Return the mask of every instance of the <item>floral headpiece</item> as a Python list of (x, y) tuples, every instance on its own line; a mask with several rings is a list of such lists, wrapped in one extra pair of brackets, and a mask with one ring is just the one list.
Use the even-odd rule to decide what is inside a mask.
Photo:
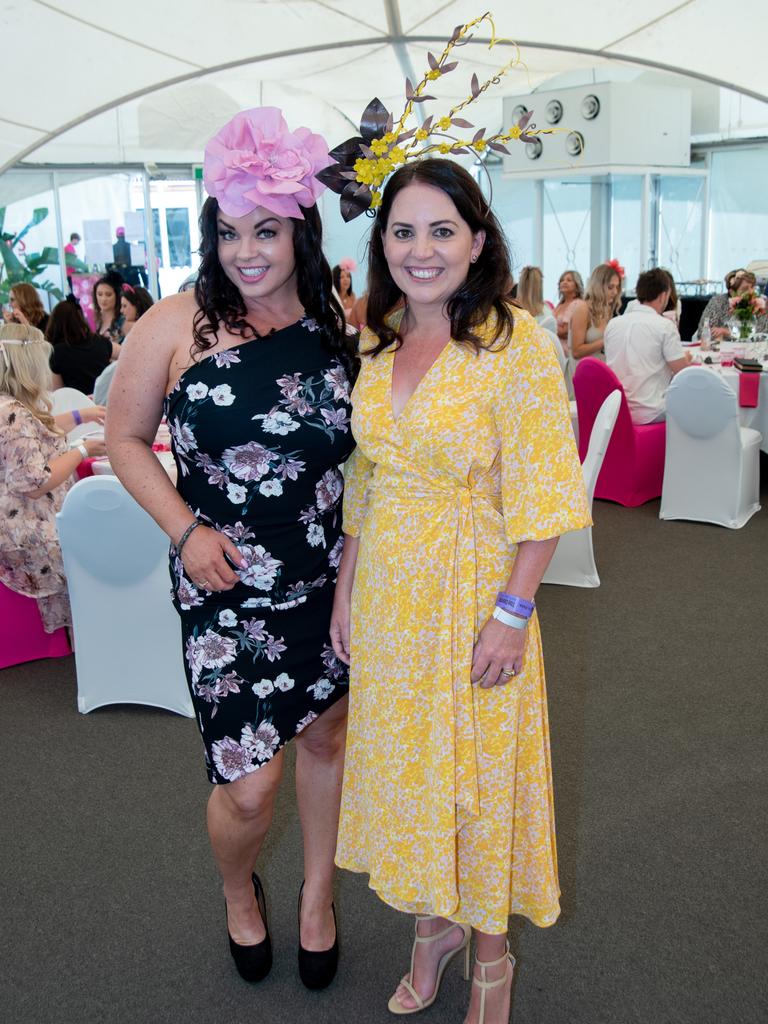
[[(6, 369), (10, 369), (10, 364), (8, 354), (6, 350), (6, 346), (18, 346), (25, 347), (31, 344), (40, 344), (46, 341), (45, 337), (37, 330), (34, 336), (29, 333), (23, 338), (0, 338), (0, 349)], [(27, 328), (28, 333), (30, 328)]]
[(350, 257), (345, 257), (340, 260), (338, 265), (340, 270), (349, 272), (350, 273), (356, 270), (357, 266), (355, 260)]
[(625, 276), (625, 269), (620, 263), (617, 258), (613, 258), (605, 261), (605, 265), (610, 267), (615, 270), (619, 277), (623, 280)]
[(274, 107), (261, 107), (240, 112), (212, 137), (206, 146), (203, 167), (205, 188), (208, 194), (216, 198), (222, 211), (232, 217), (245, 216), (261, 205), (278, 216), (303, 219), (302, 207), (311, 207), (325, 188), (316, 175), (332, 163), (325, 140), (305, 127), (290, 131), (279, 109)]
[(427, 84), (456, 69), (458, 62), (448, 60), (454, 48), (469, 42), (477, 26), (487, 21), (492, 31), (489, 51), (499, 42), (512, 42), (497, 39), (492, 15), (487, 12), (480, 17), (464, 25), (457, 26), (439, 58), (428, 52), (429, 69), (415, 88), (408, 78), (405, 85), (406, 106), (397, 123), (378, 98), (372, 99), (363, 113), (360, 125), (360, 135), (347, 140), (332, 150), (330, 155), (337, 163), (318, 173), (318, 178), (331, 189), (341, 195), (341, 212), (345, 221), (350, 221), (362, 213), (375, 210), (381, 204), (381, 188), (386, 178), (398, 166), (415, 159), (437, 154), (465, 154), (471, 152), (478, 156), (488, 149), (509, 154), (506, 143), (513, 140), (532, 142), (537, 135), (552, 133), (556, 129), (537, 129), (531, 122), (532, 112), (528, 112), (508, 130), (485, 138), (485, 128), (478, 129), (471, 139), (457, 139), (447, 133), (453, 128), (468, 130), (475, 126), (458, 115), (512, 68), (524, 67), (518, 46), (513, 43), (514, 54), (511, 60), (481, 84), (474, 73), (472, 77), (469, 97), (449, 109), (447, 114), (439, 118), (430, 115), (419, 127), (405, 129), (415, 105), (436, 98), (425, 93)]

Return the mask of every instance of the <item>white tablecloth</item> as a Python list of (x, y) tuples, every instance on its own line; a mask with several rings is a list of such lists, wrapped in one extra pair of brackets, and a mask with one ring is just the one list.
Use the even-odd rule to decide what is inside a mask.
[[(739, 407), (739, 417), (741, 426), (757, 430), (762, 434), (761, 450), (768, 453), (768, 372), (760, 373), (759, 399), (758, 404), (755, 408)], [(739, 372), (732, 368), (718, 368), (723, 378), (738, 396), (739, 386)]]

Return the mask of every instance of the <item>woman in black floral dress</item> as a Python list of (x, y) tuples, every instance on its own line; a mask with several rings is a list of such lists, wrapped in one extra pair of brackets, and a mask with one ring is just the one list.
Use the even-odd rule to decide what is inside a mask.
[[(349, 396), (355, 365), (341, 309), (332, 296), (330, 269), (322, 253), (315, 172), (330, 163), (324, 141), (302, 128), (293, 136), (274, 107), (240, 113), (206, 148), (206, 200), (201, 217), (201, 267), (195, 291), (167, 298), (147, 312), (127, 339), (110, 396), (108, 446), (111, 462), (126, 487), (171, 537), (173, 600), (181, 618), (186, 672), (205, 748), (208, 777), (215, 786), (208, 805), (208, 830), (224, 884), (231, 951), (242, 977), (259, 981), (271, 967), (271, 948), (260, 881), (251, 873), (269, 824), (281, 773), (284, 744), (297, 738), (296, 779), (305, 850), (305, 879), (300, 906), (299, 969), (309, 987), (324, 987), (335, 973), (338, 948), (332, 902), (333, 869), (346, 719), (347, 669), (335, 656), (327, 640), (334, 584), (341, 553), (341, 465), (352, 449)], [(164, 411), (170, 428), (178, 473), (175, 490), (149, 447)]]

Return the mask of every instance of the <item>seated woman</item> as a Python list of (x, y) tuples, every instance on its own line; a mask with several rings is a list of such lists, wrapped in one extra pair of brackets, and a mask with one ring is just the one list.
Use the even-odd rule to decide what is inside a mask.
[(96, 327), (97, 333), (106, 337), (115, 343), (120, 344), (124, 337), (124, 318), (121, 311), (121, 306), (123, 283), (121, 276), (113, 271), (100, 278), (93, 287), (93, 306), (96, 316)]
[(31, 284), (23, 282), (13, 286), (10, 291), (9, 302), (11, 313), (5, 318), (10, 322), (28, 324), (45, 332), (49, 317), (42, 304), (36, 288)]
[(123, 290), (121, 304), (121, 311), (123, 318), (123, 335), (126, 336), (140, 317), (155, 303), (148, 290), (140, 286), (135, 287), (125, 284)]
[(609, 264), (601, 264), (593, 270), (589, 280), (585, 297), (575, 301), (570, 323), (568, 347), (572, 366), (580, 359), (586, 356), (600, 356), (603, 348), (603, 335), (608, 322), (617, 314), (620, 305), (621, 279), (617, 271)]
[[(138, 320), (154, 303), (152, 296), (145, 288), (138, 286), (124, 285), (121, 308), (124, 320), (123, 328), (124, 338), (129, 333)], [(106, 405), (110, 389), (117, 367), (117, 361), (112, 361), (101, 373), (96, 379), (93, 390), (94, 401), (99, 404)]]
[[(744, 269), (736, 269), (725, 275), (726, 292), (710, 297), (699, 321), (696, 337), (700, 338), (705, 324), (708, 320), (711, 331), (711, 338), (719, 340), (731, 338), (730, 322), (732, 313), (729, 303), (730, 300), (756, 288), (756, 276), (751, 272)], [(755, 326), (757, 333), (768, 333), (768, 313), (758, 317)]]
[(552, 341), (559, 364), (564, 373), (566, 368), (566, 357), (558, 338), (555, 318), (549, 306), (545, 304), (543, 296), (543, 275), (541, 269), (537, 267), (525, 266), (521, 272), (517, 293), (517, 303), (531, 314), (542, 329), (546, 331)]
[(351, 272), (355, 267), (354, 261), (348, 258), (344, 258), (332, 270), (333, 285), (340, 300), (348, 322), (357, 299), (354, 293)]
[(583, 298), (584, 292), (583, 281), (580, 274), (574, 270), (567, 270), (562, 274), (558, 283), (559, 301), (554, 311), (557, 327), (557, 334), (566, 353), (569, 328), (575, 300)]
[(49, 633), (72, 623), (55, 520), (77, 467), (84, 458), (105, 453), (104, 441), (86, 437), (69, 450), (64, 433), (80, 421), (102, 418), (103, 410), (93, 409), (53, 416), (48, 395), (50, 380), (49, 362), (51, 347), (39, 330), (25, 325), (9, 324), (0, 328), (0, 582), (13, 591), (37, 599), (44, 628)]
[(53, 388), (72, 387), (88, 395), (93, 393), (96, 379), (113, 358), (119, 354), (120, 348), (106, 337), (92, 333), (76, 300), (71, 297), (57, 304), (52, 312), (46, 336), (53, 347), (50, 366), (53, 376)]

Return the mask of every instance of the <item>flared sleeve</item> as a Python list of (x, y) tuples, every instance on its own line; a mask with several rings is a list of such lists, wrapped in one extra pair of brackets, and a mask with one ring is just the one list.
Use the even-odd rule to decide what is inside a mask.
[(366, 512), (368, 487), (373, 471), (374, 463), (366, 457), (358, 446), (354, 450), (344, 466), (344, 482), (345, 486), (343, 504), (343, 532), (353, 537), (358, 537), (361, 531)]
[(530, 317), (518, 314), (512, 340), (502, 352), (504, 367), (496, 397), (495, 417), (501, 445), (501, 474), (502, 508), (507, 539), (512, 543), (543, 540), (591, 525), (591, 516), (571, 422), (565, 383), (549, 338)]

